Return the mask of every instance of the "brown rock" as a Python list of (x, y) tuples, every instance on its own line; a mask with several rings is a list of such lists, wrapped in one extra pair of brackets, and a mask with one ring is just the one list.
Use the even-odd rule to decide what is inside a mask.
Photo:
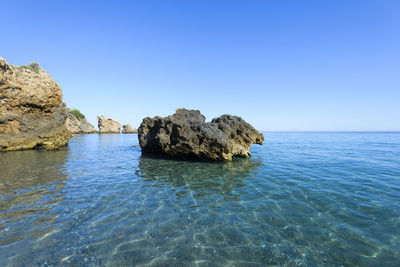
[(99, 133), (120, 133), (121, 131), (121, 124), (113, 119), (102, 116), (97, 116), (98, 123)]
[(97, 131), (94, 127), (94, 126), (88, 122), (85, 116), (81, 114), (77, 115), (73, 110), (68, 109), (68, 115), (65, 124), (66, 129), (73, 134), (84, 134), (97, 133)]
[(129, 124), (124, 124), (126, 125), (123, 125), (122, 133), (124, 134), (137, 133), (137, 129), (136, 128), (132, 128)]
[(55, 149), (67, 144), (71, 134), (66, 129), (64, 125), (67, 115), (65, 104), (62, 101), (62, 92), (57, 83), (53, 81), (49, 74), (41, 68), (35, 63), (25, 66), (14, 66), (7, 63), (4, 59), (0, 57), (0, 151), (5, 151), (36, 148)]

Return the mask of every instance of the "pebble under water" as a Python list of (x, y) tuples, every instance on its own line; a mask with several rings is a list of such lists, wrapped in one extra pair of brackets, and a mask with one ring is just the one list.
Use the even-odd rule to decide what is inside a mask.
[(251, 147), (251, 159), (238, 158), (228, 163), (185, 161), (141, 154), (136, 135), (83, 135), (72, 138), (68, 147), (58, 151), (24, 151), (0, 153), (0, 266), (283, 266), (397, 266), (400, 262), (400, 133), (291, 133), (265, 132), (265, 145)]

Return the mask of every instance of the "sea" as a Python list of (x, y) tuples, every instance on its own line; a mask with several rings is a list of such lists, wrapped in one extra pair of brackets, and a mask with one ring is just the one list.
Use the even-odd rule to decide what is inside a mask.
[(209, 162), (180, 160), (158, 155), (141, 154), (137, 134), (83, 135), (73, 137), (67, 147), (57, 151), (32, 150), (0, 153), (0, 266), (400, 266), (400, 132), (264, 132), (265, 142), (263, 146), (252, 145), (250, 158), (236, 158), (231, 162)]

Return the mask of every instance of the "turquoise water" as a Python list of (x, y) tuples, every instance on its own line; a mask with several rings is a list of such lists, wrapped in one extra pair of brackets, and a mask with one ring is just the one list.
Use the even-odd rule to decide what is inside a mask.
[(253, 146), (251, 159), (237, 159), (230, 163), (180, 161), (162, 157), (141, 156), (136, 135), (84, 135), (72, 138), (69, 147), (59, 151), (25, 151), (0, 154), (0, 266), (222, 266), (327, 266), (395, 266), (400, 264), (400, 133), (267, 133), (264, 146)]

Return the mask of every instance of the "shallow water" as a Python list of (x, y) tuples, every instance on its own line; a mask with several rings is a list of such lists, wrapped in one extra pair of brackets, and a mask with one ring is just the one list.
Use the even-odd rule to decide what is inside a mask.
[(400, 133), (267, 133), (265, 145), (251, 147), (252, 157), (227, 163), (181, 161), (160, 157), (142, 156), (138, 146), (137, 135), (85, 135), (72, 138), (69, 147), (59, 151), (25, 151), (0, 154), (0, 266), (48, 265), (53, 266), (124, 266), (128, 265), (147, 266), (266, 266), (270, 265), (305, 266), (397, 266), (400, 262)]

